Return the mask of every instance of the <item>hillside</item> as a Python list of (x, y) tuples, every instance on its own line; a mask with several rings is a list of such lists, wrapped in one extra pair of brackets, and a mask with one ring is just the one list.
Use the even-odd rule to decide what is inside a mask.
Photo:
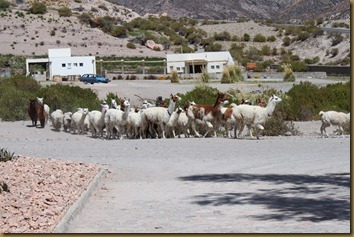
[(233, 20), (236, 18), (244, 17), (250, 19), (292, 20), (297, 19), (301, 20), (314, 19), (321, 17), (328, 17), (332, 16), (338, 19), (348, 18), (350, 13), (350, 2), (347, 0), (323, 0), (319, 1), (297, 0), (241, 0), (237, 1), (223, 0), (195, 0), (191, 1), (177, 0), (153, 0), (110, 0), (110, 1), (130, 8), (142, 15), (149, 13), (160, 14), (166, 12), (169, 16), (177, 18), (184, 16), (196, 19), (204, 19)]
[[(59, 6), (55, 4), (48, 7), (48, 11), (43, 15), (28, 14), (25, 10), (28, 5), (20, 4), (12, 8), (11, 12), (3, 12), (0, 24), (0, 55), (4, 54), (30, 56), (37, 56), (46, 55), (49, 48), (58, 48), (71, 47), (73, 55), (115, 56), (124, 57), (130, 56), (149, 57), (165, 57), (166, 53), (172, 53), (176, 46), (171, 46), (168, 50), (160, 51), (152, 50), (140, 44), (136, 44), (136, 49), (127, 48), (127, 43), (134, 38), (131, 36), (124, 38), (117, 38), (105, 33), (100, 28), (93, 28), (88, 24), (81, 24), (76, 16), (90, 12), (96, 17), (110, 16), (120, 18), (124, 23), (141, 16), (138, 13), (128, 8), (121, 6), (102, 0), (91, 1), (87, 0), (83, 0), (79, 3), (73, 0), (62, 0)], [(318, 38), (310, 38), (304, 41), (297, 41), (285, 48), (294, 54), (299, 55), (300, 59), (311, 58), (318, 56), (323, 64), (340, 60), (348, 56), (350, 52), (350, 39), (349, 35), (344, 35), (340, 43), (336, 45), (337, 51), (335, 55), (331, 54), (333, 40), (329, 34), (326, 33)], [(267, 36), (275, 36), (276, 40), (272, 42), (261, 43), (255, 42), (241, 42), (246, 48), (255, 47), (259, 49), (266, 44), (273, 48), (280, 50), (283, 46), (283, 41), (284, 35), (278, 38), (279, 29), (252, 21), (206, 25), (197, 24), (197, 27), (202, 29), (207, 32), (210, 38), (216, 33), (227, 31), (232, 35), (242, 36), (247, 33), (253, 38), (257, 33)], [(60, 17), (57, 10), (61, 6), (67, 6), (73, 11), (73, 15), (69, 17)], [(218, 42), (224, 45), (222, 50), (228, 50), (232, 42)], [(330, 27), (334, 20), (323, 21), (322, 26)], [(274, 61), (279, 60), (279, 57), (268, 57)]]

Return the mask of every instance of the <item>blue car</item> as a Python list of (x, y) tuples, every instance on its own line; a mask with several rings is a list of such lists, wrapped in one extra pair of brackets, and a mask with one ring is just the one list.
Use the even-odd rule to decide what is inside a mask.
[(97, 74), (85, 74), (81, 76), (80, 81), (86, 83), (84, 84), (91, 83), (91, 84), (98, 83), (106, 83), (110, 82), (110, 80)]

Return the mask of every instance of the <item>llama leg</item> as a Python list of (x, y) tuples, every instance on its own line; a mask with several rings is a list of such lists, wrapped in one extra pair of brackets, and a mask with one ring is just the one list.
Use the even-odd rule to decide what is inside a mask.
[(328, 123), (324, 122), (323, 121), (320, 129), (321, 131), (321, 136), (323, 136), (323, 131), (325, 133), (325, 137), (329, 137), (326, 131), (326, 127), (329, 127), (331, 125)]
[(256, 129), (256, 135), (257, 139), (261, 139), (259, 137), (261, 131), (265, 129), (264, 128), (262, 125), (258, 124), (257, 123), (256, 127), (255, 131)]

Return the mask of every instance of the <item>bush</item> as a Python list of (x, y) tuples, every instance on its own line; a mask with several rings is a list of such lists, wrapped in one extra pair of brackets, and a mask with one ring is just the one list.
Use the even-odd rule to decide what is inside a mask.
[(266, 42), (266, 37), (259, 33), (255, 35), (253, 41), (256, 42)]
[(121, 26), (114, 26), (111, 31), (111, 35), (118, 38), (122, 38), (127, 36), (127, 31), (125, 27)]
[(171, 83), (179, 83), (180, 78), (178, 72), (175, 70), (173, 70), (170, 72), (171, 76), (170, 74), (170, 79)]
[(6, 11), (11, 5), (11, 3), (5, 0), (0, 0), (0, 11)]
[(28, 118), (28, 114), (27, 111), (29, 103), (29, 99), (34, 99), (40, 87), (37, 81), (32, 78), (20, 75), (9, 78), (4, 78), (0, 79), (0, 118), (5, 121), (9, 121), (24, 120)]
[(203, 83), (209, 83), (211, 81), (211, 77), (207, 70), (208, 69), (203, 69), (201, 74), (200, 79)]
[(189, 101), (193, 101), (197, 104), (209, 104), (214, 105), (215, 103), (216, 98), (219, 92), (217, 88), (214, 88), (207, 85), (207, 84), (202, 83), (197, 85), (194, 89), (190, 91), (185, 94), (181, 94), (179, 93), (177, 94), (181, 97), (181, 101), (179, 101), (180, 106), (181, 105), (186, 105)]
[(91, 89), (87, 88), (85, 89), (78, 86), (65, 85), (61, 84), (56, 84), (45, 87), (42, 87), (38, 93), (38, 97), (43, 97), (46, 104), (48, 104), (52, 112), (53, 111), (60, 108), (63, 112), (68, 111), (75, 112), (79, 107), (83, 108), (87, 108), (90, 110), (96, 110), (100, 108), (100, 102), (97, 96)]
[(30, 12), (33, 14), (43, 14), (47, 12), (47, 8), (45, 4), (41, 2), (36, 1), (34, 2), (33, 3), (31, 9), (30, 7)]
[(63, 8), (59, 8), (58, 11), (60, 17), (70, 17), (72, 14), (72, 12), (70, 8), (66, 7), (61, 7)]
[(235, 65), (230, 65), (224, 68), (223, 72), (222, 73), (221, 83), (223, 84), (226, 83), (234, 83), (240, 81), (244, 81), (244, 79), (242, 73), (242, 66), (239, 64), (233, 64)]
[(294, 76), (292, 68), (290, 64), (284, 64), (282, 65), (281, 66), (282, 70), (283, 68), (284, 74), (284, 81), (287, 82), (294, 82), (295, 80), (295, 76)]
[(285, 46), (289, 46), (291, 43), (291, 39), (287, 36), (283, 38), (283, 45)]
[(126, 48), (135, 49), (136, 49), (136, 47), (134, 43), (130, 42), (128, 42), (126, 46), (128, 47)]
[(301, 80), (300, 84), (295, 85), (287, 92), (282, 104), (283, 108), (283, 115), (286, 120), (300, 121), (304, 121), (316, 119), (320, 119), (318, 114), (321, 110), (325, 111), (330, 110), (334, 110), (344, 112), (349, 112), (351, 109), (350, 100), (351, 96), (351, 92), (350, 82), (344, 83), (331, 84), (324, 87), (319, 87), (309, 82), (302, 82)]

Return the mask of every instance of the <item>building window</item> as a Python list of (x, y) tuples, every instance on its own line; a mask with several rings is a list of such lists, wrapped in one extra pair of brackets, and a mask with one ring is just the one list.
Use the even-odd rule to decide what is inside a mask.
[(71, 63), (68, 63), (68, 67), (66, 68), (71, 69)]
[(79, 65), (77, 63), (73, 63), (73, 66), (76, 67)]
[(62, 63), (62, 67), (66, 67), (66, 64), (64, 63)]
[(173, 70), (173, 66), (170, 66), (170, 69)]
[(211, 69), (215, 69), (215, 66), (213, 65), (212, 64)]
[(220, 69), (220, 65), (216, 65), (216, 69)]
[(177, 67), (177, 71), (180, 71), (180, 67)]
[(79, 66), (82, 67), (83, 67), (83, 63), (79, 63)]

